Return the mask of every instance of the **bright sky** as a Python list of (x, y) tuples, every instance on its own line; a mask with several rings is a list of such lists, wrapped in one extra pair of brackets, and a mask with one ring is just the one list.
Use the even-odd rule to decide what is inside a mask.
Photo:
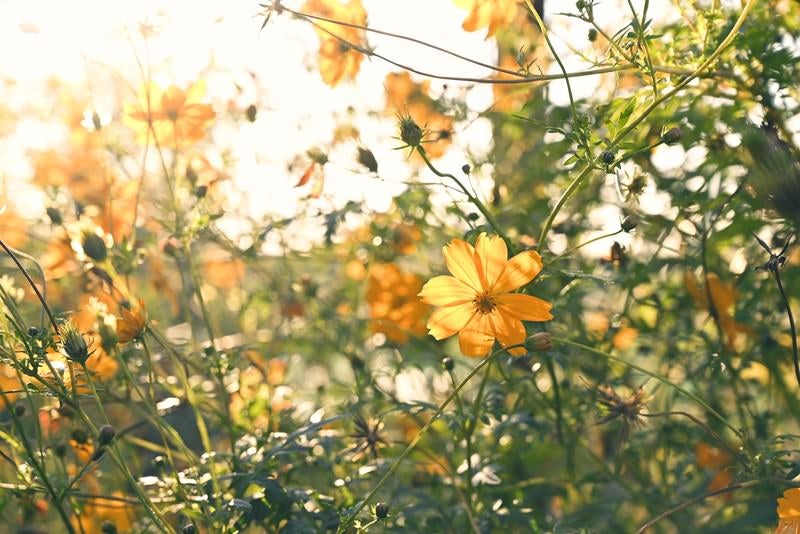
[[(337, 118), (346, 116), (348, 105), (360, 110), (353, 122), (379, 161), (382, 181), (354, 171), (354, 146), (341, 146), (328, 154), (332, 162), (326, 166), (325, 195), (318, 201), (321, 208), (339, 207), (349, 200), (365, 200), (370, 208), (384, 211), (404, 186), (396, 183), (409, 180), (414, 172), (396, 146), (394, 121), (382, 115), (367, 116), (363, 111), (384, 109), (383, 82), (387, 73), (396, 69), (380, 61), (364, 61), (355, 84), (343, 83), (333, 90), (323, 83), (316, 71), (317, 36), (310, 27), (287, 16), (275, 17), (263, 31), (258, 31), (263, 20), (257, 0), (226, 2), (172, 1), (47, 0), (0, 0), (0, 49), (4, 50), (1, 79), (17, 81), (13, 87), (0, 85), (5, 105), (35, 104), (44, 95), (46, 79), (57, 78), (85, 89), (92, 97), (95, 107), (104, 117), (119, 113), (118, 103), (108, 95), (111, 81), (120, 76), (135, 86), (140, 78), (134, 50), (143, 58), (146, 52), (136, 30), (140, 21), (155, 25), (156, 31), (149, 44), (149, 61), (156, 81), (186, 86), (201, 77), (207, 81), (209, 99), (220, 113), (232, 101), (239, 109), (255, 102), (260, 108), (255, 124), (218, 120), (213, 132), (215, 148), (231, 151), (235, 164), (229, 211), (257, 216), (264, 214), (291, 216), (309, 207), (299, 200), (307, 193), (294, 187), (298, 176), (287, 173), (288, 160), (314, 146), (327, 147)], [(416, 37), (489, 63), (496, 60), (495, 44), (483, 32), (467, 33), (460, 28), (466, 13), (449, 0), (407, 0), (400, 2), (364, 0), (370, 26)], [(4, 137), (0, 128), (0, 172), (7, 178), (10, 194), (31, 213), (42, 206), (40, 197), (25, 184), (32, 173), (27, 150), (55, 145), (65, 132), (38, 116), (19, 120), (15, 131)], [(486, 70), (405, 42), (370, 34), (370, 43), (386, 56), (424, 70), (463, 76), (486, 76)], [(484, 118), (459, 126), (453, 147), (437, 162), (440, 169), (459, 170), (469, 153), (481, 155), (491, 147), (491, 124)], [(585, 43), (586, 28), (568, 17), (554, 16), (553, 11), (574, 8), (574, 3), (548, 0), (545, 13), (557, 47), (570, 71), (586, 67), (560, 37), (568, 37), (571, 42)], [(612, 0), (596, 11), (603, 24), (616, 29), (624, 0)], [(491, 87), (481, 84), (468, 92), (467, 103), (477, 111), (491, 105)], [(597, 90), (597, 79), (583, 78), (573, 87), (577, 97), (590, 96)], [(485, 167), (475, 178), (481, 190), (491, 188), (491, 169)], [(651, 2), (651, 15), (657, 20), (675, 14), (664, 12), (665, 2)], [(554, 83), (550, 95), (552, 102), (565, 105), (566, 90)], [(609, 217), (599, 225), (615, 229), (619, 218)], [(431, 82), (432, 93), (441, 93), (443, 82)], [(297, 228), (297, 232), (321, 232), (319, 228)], [(289, 7), (300, 8), (303, 2), (285, 2)], [(231, 232), (238, 224), (232, 217), (228, 222)], [(433, 175), (423, 174), (420, 179), (434, 181)], [(597, 250), (607, 250), (607, 244), (597, 243)]]

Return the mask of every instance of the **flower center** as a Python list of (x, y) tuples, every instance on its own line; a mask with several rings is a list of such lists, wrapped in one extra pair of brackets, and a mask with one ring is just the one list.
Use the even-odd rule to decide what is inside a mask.
[(475, 297), (473, 303), (477, 311), (478, 312), (485, 315), (490, 313), (496, 308), (496, 304), (493, 298), (488, 294), (484, 293)]

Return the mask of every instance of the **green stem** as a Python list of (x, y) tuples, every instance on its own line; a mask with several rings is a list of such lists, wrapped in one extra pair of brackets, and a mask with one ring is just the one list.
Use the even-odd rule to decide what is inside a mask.
[(495, 359), (496, 356), (509, 349), (518, 347), (523, 345), (513, 345), (499, 349), (487, 357), (472, 369), (437, 409), (431, 417), (405, 449), (394, 461), (385, 474), (361, 502), (355, 508), (348, 516), (344, 518), (337, 531), (339, 533), (345, 533), (357, 516), (372, 499), (392, 475), (402, 462), (412, 451), (449, 404), (453, 401), (464, 386), (482, 369), (488, 364)]
[(508, 243), (508, 239), (493, 216), (479, 199), (468, 190), (464, 184), (453, 175), (449, 173), (443, 173), (436, 169), (430, 161), (422, 146), (418, 146), (417, 151), (420, 155), (425, 163), (432, 172), (441, 178), (449, 178), (455, 182), (468, 199), (481, 213), (485, 217), (487, 221), (497, 234)]
[(553, 336), (553, 341), (578, 348), (604, 357), (612, 361), (618, 362), (649, 376), (666, 385), (674, 389), (701, 406), (720, 421), (736, 435), (741, 438), (741, 433), (722, 416), (702, 399), (693, 393), (678, 385), (670, 381), (664, 377), (656, 373), (608, 353), (581, 343), (564, 338)]

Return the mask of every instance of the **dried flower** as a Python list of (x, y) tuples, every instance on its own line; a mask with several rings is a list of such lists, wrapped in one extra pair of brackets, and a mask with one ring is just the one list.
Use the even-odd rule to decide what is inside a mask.
[(643, 425), (644, 420), (642, 415), (646, 409), (646, 404), (653, 397), (646, 394), (643, 387), (639, 387), (630, 395), (625, 398), (621, 396), (609, 385), (602, 385), (598, 387), (599, 399), (598, 401), (601, 417), (596, 424), (604, 424), (615, 419), (620, 418), (624, 426), (623, 435), (626, 437), (632, 427), (638, 427)]
[(383, 422), (374, 418), (366, 419), (360, 415), (354, 415), (354, 422), (356, 430), (351, 436), (355, 441), (354, 445), (349, 449), (352, 461), (358, 461), (369, 455), (374, 458), (378, 457), (380, 449), (388, 445), (388, 441), (383, 437), (382, 433), (384, 426)]

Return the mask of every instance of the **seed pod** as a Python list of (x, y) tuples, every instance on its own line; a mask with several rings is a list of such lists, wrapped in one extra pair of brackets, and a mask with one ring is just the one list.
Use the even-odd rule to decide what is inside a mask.
[(445, 356), (441, 361), (442, 368), (447, 371), (452, 371), (454, 368), (454, 361), (451, 357), (447, 356)]
[(626, 232), (630, 232), (637, 227), (639, 220), (635, 215), (628, 215), (623, 218), (621, 222), (621, 226), (622, 230)]
[(376, 173), (378, 170), (378, 164), (372, 151), (364, 147), (358, 147), (358, 154), (357, 161), (371, 172)]
[(601, 160), (602, 160), (604, 164), (609, 165), (614, 162), (615, 158), (615, 156), (613, 152), (609, 150), (605, 150), (601, 155)]
[(257, 115), (257, 108), (254, 104), (250, 104), (246, 109), (245, 113), (248, 121), (252, 123), (256, 121)]
[(84, 253), (90, 258), (95, 261), (100, 262), (104, 261), (108, 257), (108, 252), (106, 244), (102, 237), (94, 233), (88, 232), (83, 234), (81, 243)]

